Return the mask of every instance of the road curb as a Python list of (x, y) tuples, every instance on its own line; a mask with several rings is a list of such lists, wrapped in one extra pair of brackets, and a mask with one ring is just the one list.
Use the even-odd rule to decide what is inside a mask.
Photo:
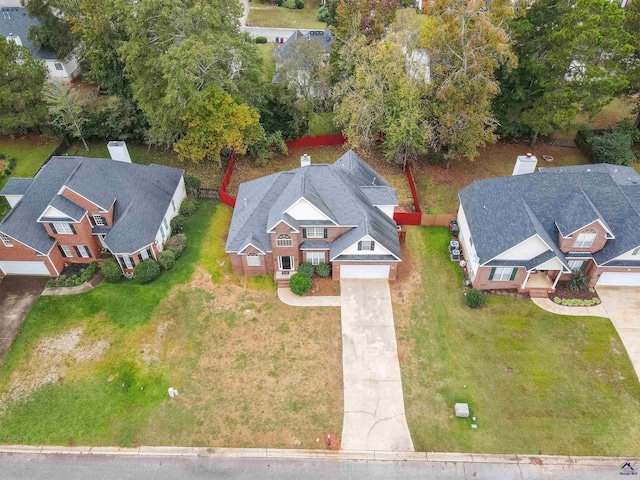
[(66, 455), (136, 456), (143, 457), (156, 457), (161, 456), (176, 457), (224, 458), (325, 459), (366, 461), (479, 463), (520, 464), (578, 466), (619, 466), (622, 461), (637, 460), (631, 457), (565, 456), (514, 454), (490, 454), (443, 452), (413, 452), (325, 450), (247, 448), (189, 447), (145, 446), (134, 448), (78, 446), (74, 447), (15, 445), (0, 445), (0, 453), (17, 454)]

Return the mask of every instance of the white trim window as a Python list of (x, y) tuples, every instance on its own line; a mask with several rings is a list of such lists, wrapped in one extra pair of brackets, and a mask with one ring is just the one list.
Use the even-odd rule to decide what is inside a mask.
[(261, 264), (260, 257), (255, 253), (248, 253), (247, 256), (247, 266), (253, 266), (251, 267), (260, 266)]
[(73, 256), (72, 252), (70, 247), (66, 245), (59, 245), (61, 252), (65, 258), (72, 258)]
[(76, 248), (81, 258), (89, 258), (91, 257), (89, 249), (86, 247), (88, 246), (78, 245)]
[(98, 214), (93, 214), (92, 217), (93, 217), (94, 225), (97, 226), (104, 226), (106, 225), (104, 217)]
[(133, 269), (134, 265), (133, 259), (128, 255), (123, 255), (122, 258), (124, 264), (127, 269)]
[(278, 236), (276, 242), (277, 247), (291, 247), (292, 245), (292, 240), (290, 236), (288, 235), (283, 234)]
[(171, 202), (171, 204), (174, 212), (178, 211), (177, 210), (177, 208), (174, 200), (172, 197)]
[(149, 253), (150, 252), (146, 249), (144, 249), (140, 251), (140, 254), (142, 261), (146, 260), (150, 258)]
[(598, 233), (594, 230), (586, 230), (578, 235), (573, 247), (580, 248), (587, 248), (591, 247)]
[(373, 251), (375, 247), (375, 242), (371, 240), (363, 240), (358, 243), (358, 250), (361, 251)]
[(13, 247), (13, 245), (10, 238), (6, 235), (4, 234), (0, 234), (0, 238), (5, 246), (8, 247)]
[(313, 239), (321, 238), (325, 238), (324, 235), (325, 230), (324, 227), (308, 227), (304, 230), (306, 230), (306, 238)]
[(494, 281), (507, 281), (511, 280), (515, 277), (516, 267), (495, 267), (490, 276), (489, 280)]
[(325, 263), (325, 253), (323, 252), (306, 252), (306, 261), (312, 264), (313, 265), (318, 265), (321, 263)]
[(583, 260), (568, 260), (568, 265), (572, 271), (576, 271), (581, 270), (584, 268), (586, 262)]
[(54, 230), (56, 234), (74, 234), (75, 232), (73, 228), (70, 223), (62, 222), (53, 222), (52, 224)]

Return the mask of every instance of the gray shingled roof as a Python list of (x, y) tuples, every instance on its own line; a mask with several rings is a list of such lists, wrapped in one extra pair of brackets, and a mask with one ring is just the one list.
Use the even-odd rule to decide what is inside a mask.
[(4, 7), (0, 9), (0, 35), (5, 38), (11, 35), (19, 37), (21, 44), (30, 50), (33, 56), (40, 59), (56, 59), (56, 54), (52, 50), (42, 48), (37, 50), (27, 37), (27, 32), (28, 28), (32, 23), (37, 25), (40, 23), (38, 19), (29, 17), (25, 8), (17, 7)]
[[(271, 251), (268, 231), (284, 220), (298, 230), (300, 224), (284, 212), (302, 197), (313, 204), (338, 225), (355, 227), (330, 245), (332, 257), (368, 234), (400, 259), (400, 250), (395, 222), (373, 205), (361, 187), (375, 185), (387, 187), (386, 194), (395, 196), (395, 192), (384, 179), (353, 152), (349, 151), (333, 164), (314, 164), (289, 171), (274, 174), (241, 184), (239, 189), (226, 247), (226, 252), (240, 252), (246, 247), (249, 234), (258, 239)], [(391, 204), (397, 204), (397, 197)]]
[(601, 164), (570, 167), (548, 168), (536, 173), (476, 181), (461, 191), (459, 195), (473, 238), (477, 253), (482, 264), (535, 234), (539, 234), (566, 266), (566, 260), (557, 245), (559, 231), (556, 224), (567, 230), (566, 235), (598, 219), (602, 221), (616, 238), (608, 240), (604, 248), (592, 256), (601, 265), (640, 245), (640, 177), (633, 168)]
[[(74, 222), (79, 222), (87, 212), (85, 208), (77, 204), (72, 201), (61, 195), (55, 195), (48, 205), (58, 210), (64, 214), (70, 219)], [(42, 217), (42, 220), (45, 220), (53, 217)]]
[(360, 188), (366, 196), (373, 205), (380, 206), (397, 205), (397, 196), (394, 188), (384, 186), (366, 186)]
[(292, 45), (298, 40), (302, 41), (303, 37), (307, 41), (318, 42), (328, 55), (331, 51), (332, 45), (334, 41), (331, 31), (328, 27), (325, 31), (319, 30), (313, 30), (304, 34), (300, 30), (296, 30), (283, 44), (278, 46), (273, 54), (277, 62), (292, 54)]
[[(115, 200), (114, 225), (105, 238), (105, 243), (113, 253), (132, 253), (154, 242), (155, 236), (183, 174), (182, 170), (164, 166), (131, 164), (107, 159), (95, 159), (80, 157), (53, 157), (38, 173), (20, 201), (0, 223), (0, 231), (42, 253), (47, 253), (55, 242), (49, 237), (44, 228), (37, 220), (51, 202), (63, 207), (64, 214), (70, 214), (73, 202), (57, 198), (61, 187), (66, 186), (107, 211)], [(78, 209), (72, 215), (77, 215)], [(0, 194), (6, 194), (4, 190)]]
[(0, 195), (23, 195), (29, 187), (34, 180), (31, 178), (10, 178), (5, 185), (0, 191)]

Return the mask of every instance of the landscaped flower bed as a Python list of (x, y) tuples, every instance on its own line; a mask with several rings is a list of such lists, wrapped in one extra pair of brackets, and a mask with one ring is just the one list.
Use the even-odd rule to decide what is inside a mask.
[(63, 270), (60, 276), (55, 280), (50, 280), (46, 283), (46, 287), (52, 288), (55, 287), (69, 287), (81, 285), (90, 279), (95, 274), (97, 267), (97, 262), (93, 262), (87, 265), (85, 264), (71, 264)]
[(567, 306), (591, 306), (599, 304), (600, 300), (594, 287), (592, 287), (582, 290), (572, 290), (568, 288), (568, 282), (558, 282), (553, 300), (556, 304)]

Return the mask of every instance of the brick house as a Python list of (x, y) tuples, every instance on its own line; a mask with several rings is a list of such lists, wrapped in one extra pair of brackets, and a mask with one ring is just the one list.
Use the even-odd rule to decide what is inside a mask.
[(458, 215), (461, 243), (473, 287), (480, 289), (514, 288), (535, 296), (546, 296), (554, 291), (558, 281), (568, 279), (571, 271), (580, 269), (589, 275), (593, 286), (640, 286), (640, 176), (633, 168), (604, 164), (567, 167), (545, 168), (536, 173), (476, 181), (459, 192), (460, 204)]
[(180, 205), (186, 194), (182, 170), (158, 165), (139, 165), (107, 159), (97, 159), (78, 157), (54, 157), (32, 178), (11, 178), (0, 192), (13, 208), (0, 223), (0, 275), (16, 274), (58, 276), (63, 268), (70, 263), (86, 263), (97, 261), (103, 253), (111, 253), (126, 275), (132, 273), (133, 267), (146, 258), (156, 258), (170, 232), (169, 222), (178, 212)]
[(289, 276), (296, 271), (302, 261), (314, 264), (331, 263), (333, 280), (344, 278), (382, 278), (395, 279), (398, 263), (401, 259), (397, 228), (393, 215), (397, 200), (396, 192), (384, 179), (353, 152), (349, 151), (332, 164), (304, 164), (300, 168), (263, 177), (240, 185), (225, 251), (229, 254), (234, 274), (243, 275), (273, 275), (278, 284), (287, 284)]

